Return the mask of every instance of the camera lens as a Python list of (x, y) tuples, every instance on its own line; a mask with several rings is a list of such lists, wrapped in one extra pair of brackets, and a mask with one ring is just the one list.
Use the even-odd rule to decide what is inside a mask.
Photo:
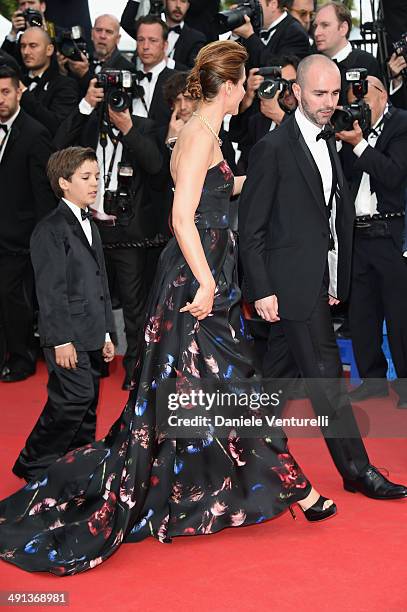
[(108, 94), (107, 98), (107, 102), (112, 109), (117, 112), (123, 112), (130, 108), (131, 104), (131, 97), (125, 92), (118, 89), (112, 89)]

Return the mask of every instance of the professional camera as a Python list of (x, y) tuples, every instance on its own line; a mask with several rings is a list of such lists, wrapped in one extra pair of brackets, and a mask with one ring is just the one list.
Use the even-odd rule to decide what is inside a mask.
[(256, 74), (264, 77), (264, 80), (259, 87), (257, 91), (258, 98), (269, 99), (274, 98), (278, 91), (282, 97), (286, 92), (291, 93), (292, 91), (292, 82), (282, 78), (281, 66), (272, 66), (270, 67), (264, 67), (259, 69)]
[(43, 27), (43, 16), (39, 11), (29, 8), (19, 13), (19, 17), (20, 16), (24, 17), (25, 21), (25, 28), (19, 29), (21, 31), (29, 27)]
[[(405, 32), (399, 41), (393, 43), (393, 47), (397, 55), (402, 56), (405, 60), (407, 63), (407, 32)], [(407, 68), (405, 68), (401, 71), (401, 75), (406, 79), (407, 79)]]
[(151, 0), (150, 3), (150, 9), (149, 14), (154, 16), (161, 17), (161, 16), (164, 11), (164, 5), (162, 0)]
[(137, 83), (137, 75), (125, 70), (104, 70), (96, 76), (97, 81), (96, 86), (102, 88), (105, 93), (105, 101), (114, 111), (123, 112), (130, 108), (134, 98), (142, 98), (144, 95), (144, 90), (142, 86)]
[(56, 39), (57, 50), (65, 57), (73, 61), (82, 61), (82, 53), (89, 59), (89, 55), (85, 38), (81, 26), (73, 26), (72, 28), (59, 32)]
[(369, 106), (363, 99), (368, 91), (368, 83), (367, 79), (368, 73), (367, 69), (363, 68), (356, 68), (346, 72), (346, 81), (351, 84), (353, 93), (356, 99), (354, 103), (342, 106), (342, 109), (337, 109), (332, 116), (331, 121), (335, 132), (346, 131), (353, 131), (353, 123), (357, 120), (363, 133), (367, 133), (371, 126), (371, 110)]
[(216, 15), (215, 20), (218, 34), (222, 34), (235, 29), (241, 26), (245, 23), (245, 14), (250, 18), (254, 31), (258, 34), (263, 26), (263, 11), (259, 0), (248, 0), (240, 3), (237, 8), (223, 11)]
[(132, 203), (132, 199), (131, 184), (133, 176), (133, 170), (132, 166), (125, 163), (118, 163), (118, 176), (117, 189), (115, 192), (108, 190), (105, 191), (104, 198), (104, 212), (108, 215), (115, 215), (117, 224), (127, 226), (134, 214)]

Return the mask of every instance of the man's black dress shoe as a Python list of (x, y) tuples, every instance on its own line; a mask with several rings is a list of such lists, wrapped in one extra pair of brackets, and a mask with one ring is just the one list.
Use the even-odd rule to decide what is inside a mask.
[(407, 488), (403, 485), (393, 483), (381, 474), (376, 467), (369, 465), (364, 475), (359, 477), (355, 480), (350, 480), (344, 479), (344, 490), (351, 492), (359, 492), (368, 497), (374, 499), (380, 499), (384, 500), (389, 499), (399, 499), (407, 497)]
[(372, 398), (376, 398), (387, 397), (389, 393), (387, 381), (381, 382), (373, 382), (366, 380), (361, 384), (354, 390), (350, 391), (349, 395), (351, 402), (356, 402), (366, 400)]
[(8, 366), (4, 366), (0, 376), (0, 382), (15, 382), (22, 381), (26, 379), (35, 374), (35, 369), (25, 370), (27, 369), (12, 369)]

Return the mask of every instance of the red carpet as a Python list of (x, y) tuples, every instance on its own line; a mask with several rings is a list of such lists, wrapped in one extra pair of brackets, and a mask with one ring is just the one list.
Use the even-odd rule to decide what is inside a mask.
[[(0, 563), (0, 591), (68, 592), (70, 610), (103, 611), (107, 610), (157, 612), (255, 611), (302, 612), (338, 611), (395, 612), (407, 609), (407, 500), (388, 502), (370, 500), (358, 494), (345, 493), (323, 441), (319, 439), (292, 440), (291, 448), (307, 474), (321, 492), (334, 498), (340, 510), (336, 518), (319, 525), (308, 524), (297, 511), (297, 522), (288, 513), (263, 525), (232, 529), (210, 536), (178, 538), (170, 545), (163, 545), (152, 539), (136, 544), (125, 545), (107, 562), (85, 574), (62, 579), (49, 575), (26, 573), (5, 563)], [(2, 425), (0, 444), (1, 479), (0, 494), (1, 499), (16, 490), (21, 482), (9, 471), (40, 411), (46, 396), (44, 364), (40, 364), (37, 376), (21, 383), (0, 386)], [(366, 444), (372, 459), (377, 466), (389, 468), (392, 480), (407, 483), (407, 451), (405, 439), (367, 440)], [(103, 381), (98, 433), (103, 435), (124, 406), (127, 394), (119, 391), (123, 373), (116, 363), (112, 377)], [(376, 407), (382, 411), (392, 410), (392, 398)], [(35, 606), (46, 611), (50, 607)]]

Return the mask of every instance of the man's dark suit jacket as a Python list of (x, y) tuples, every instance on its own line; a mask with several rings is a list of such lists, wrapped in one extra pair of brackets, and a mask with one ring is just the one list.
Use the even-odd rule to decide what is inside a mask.
[(164, 97), (163, 89), (165, 82), (177, 71), (165, 67), (159, 75), (154, 89), (154, 93), (151, 102), (148, 115), (150, 119), (154, 120), (157, 126), (167, 125), (171, 118), (171, 110)]
[(12, 126), (8, 140), (5, 147), (0, 165), (0, 184), (1, 188), (0, 207), (0, 249), (28, 252), (30, 236), (37, 222), (46, 214), (56, 206), (56, 200), (48, 182), (45, 170), (49, 157), (53, 151), (50, 136), (46, 128), (21, 109)]
[[(123, 153), (121, 161), (131, 163), (134, 172), (131, 187), (133, 196), (132, 200), (135, 213), (128, 226), (100, 226), (103, 243), (135, 242), (154, 237), (156, 231), (157, 217), (151, 209), (151, 203), (145, 193), (146, 185), (149, 181), (155, 182), (155, 175), (161, 171), (163, 159), (154, 136), (154, 124), (152, 120), (132, 115), (133, 127), (126, 135), (122, 137)], [(64, 148), (68, 146), (78, 145), (97, 149), (99, 136), (99, 113), (95, 111), (90, 115), (82, 115), (77, 108), (61, 126), (55, 141), (57, 148)], [(108, 165), (110, 160), (106, 160)]]
[(39, 222), (33, 233), (31, 240), (31, 257), (35, 275), (36, 289), (39, 306), (39, 329), (41, 346), (52, 347), (73, 341), (77, 350), (92, 351), (102, 348), (105, 342), (105, 333), (114, 333), (114, 324), (101, 240), (95, 223), (91, 220), (92, 234), (92, 245), (91, 247), (79, 222), (65, 202), (61, 201), (56, 209)]
[[(344, 144), (341, 153), (345, 175), (350, 184), (351, 202), (354, 203), (359, 189), (363, 171), (370, 175), (371, 190), (376, 192), (378, 212), (383, 213), (404, 211), (406, 206), (407, 170), (407, 111), (390, 106), (389, 111), (384, 122), (383, 129), (377, 140), (375, 147), (368, 146), (359, 158), (353, 153), (353, 149), (349, 144)], [(389, 224), (395, 241), (401, 251), (402, 241), (403, 219), (398, 219)]]
[(310, 52), (310, 46), (308, 34), (299, 22), (288, 13), (286, 18), (278, 24), (274, 33), (266, 46), (256, 34), (240, 41), (246, 48), (249, 53), (249, 59), (248, 68), (274, 65), (272, 56), (295, 55), (300, 58), (307, 56)]
[(215, 21), (215, 18), (220, 9), (220, 0), (190, 0), (190, 6), (185, 17), (185, 22), (192, 28), (201, 32), (203, 32), (208, 42), (218, 40), (218, 34)]
[[(60, 75), (57, 65), (53, 62), (49, 68), (42, 76), (34, 90), (30, 91), (26, 90), (23, 95), (21, 101), (21, 105), (24, 110), (44, 125), (53, 136), (56, 133), (61, 123), (73, 110), (79, 99), (79, 95), (77, 83), (72, 79), (68, 77)], [(28, 84), (27, 77), (23, 81)]]
[[(277, 130), (272, 131), (256, 144), (250, 156), (248, 173), (239, 204), (239, 247), (244, 276), (246, 299), (251, 302), (276, 293), (278, 299), (280, 317), (295, 320), (306, 320), (311, 314), (320, 293), (326, 268), (329, 243), (329, 226), (321, 179), (312, 156), (301, 134), (294, 116), (290, 116)], [(335, 163), (342, 194), (337, 203), (336, 230), (339, 242), (338, 279), (338, 299), (345, 300), (349, 290), (354, 211), (343, 182), (339, 159), (336, 154)]]

